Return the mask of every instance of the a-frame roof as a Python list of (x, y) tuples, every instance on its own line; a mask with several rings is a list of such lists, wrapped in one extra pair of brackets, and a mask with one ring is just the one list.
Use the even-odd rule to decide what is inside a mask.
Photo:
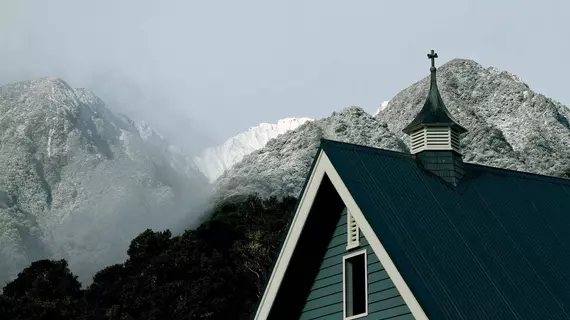
[(430, 319), (467, 319), (472, 320), (495, 319), (570, 319), (570, 180), (466, 164), (466, 176), (455, 189), (417, 165), (414, 156), (382, 150), (323, 140), (321, 146), (402, 276)]
[[(349, 209), (355, 211), (355, 218), (369, 241), (377, 243), (374, 250), (381, 260), (401, 294), (416, 317), (434, 319), (463, 319), (467, 320), (500, 319), (570, 319), (570, 180), (536, 175), (469, 164), (465, 164), (466, 175), (457, 187), (451, 187), (436, 176), (422, 169), (413, 155), (331, 141), (323, 140), (320, 147), (319, 157), (325, 154), (326, 161), (339, 181), (334, 185)], [(264, 304), (272, 303), (287, 264), (295, 249), (295, 235), (302, 227), (310, 204), (300, 203), (258, 312), (256, 319), (264, 319)], [(316, 165), (312, 169), (302, 195), (301, 202), (311, 198), (311, 184), (320, 184), (319, 171), (326, 170), (315, 160)]]

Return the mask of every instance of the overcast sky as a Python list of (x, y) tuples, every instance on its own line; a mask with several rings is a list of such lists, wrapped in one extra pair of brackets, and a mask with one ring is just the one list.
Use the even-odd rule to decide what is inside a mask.
[(75, 87), (88, 87), (99, 95), (115, 110), (123, 111), (133, 118), (149, 122), (177, 142), (193, 149), (217, 143), (260, 122), (272, 122), (285, 117), (306, 116), (318, 119), (346, 106), (357, 105), (372, 113), (384, 101), (429, 73), (429, 61), (425, 55), (433, 47), (439, 54), (438, 66), (456, 57), (473, 59), (485, 66), (493, 65), (518, 75), (534, 90), (569, 105), (570, 1), (480, 0), (475, 1), (287, 0), (163, 1), (123, 0), (35, 0), (0, 0), (0, 83), (50, 76), (62, 78)]

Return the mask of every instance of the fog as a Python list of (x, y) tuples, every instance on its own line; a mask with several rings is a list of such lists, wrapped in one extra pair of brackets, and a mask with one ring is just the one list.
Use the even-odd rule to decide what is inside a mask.
[[(218, 143), (261, 122), (273, 122), (286, 117), (324, 117), (345, 106), (357, 105), (372, 113), (386, 100), (429, 73), (429, 62), (426, 55), (433, 48), (439, 53), (438, 66), (454, 58), (470, 58), (486, 66), (492, 65), (518, 75), (534, 90), (568, 105), (570, 98), (566, 80), (570, 70), (566, 55), (570, 50), (568, 38), (570, 3), (565, 1), (464, 1), (452, 0), (430, 1), (327, 0), (251, 1), (205, 1), (171, 0), (166, 1), (116, 0), (83, 1), (77, 0), (0, 0), (0, 84), (49, 76), (62, 78), (72, 86), (90, 89), (103, 99), (112, 110), (124, 113), (135, 120), (147, 122), (174, 144), (191, 154)], [(82, 229), (90, 222), (78, 218), (69, 222), (80, 236), (91, 231)], [(128, 201), (111, 210), (130, 211)], [(156, 224), (149, 220), (135, 226)], [(129, 219), (117, 216), (118, 223)], [(123, 258), (112, 257), (113, 263)]]
[(564, 81), (570, 69), (565, 56), (570, 44), (566, 39), (570, 28), (569, 3), (562, 1), (371, 1), (320, 0), (316, 1), (165, 1), (103, 0), (99, 1), (55, 0), (46, 1), (2, 0), (0, 4), (0, 83), (49, 76), (61, 77), (75, 87), (87, 87), (101, 96), (113, 109), (122, 111), (134, 119), (147, 121), (177, 144), (194, 152), (204, 147), (218, 143), (250, 126), (293, 116), (323, 117), (344, 106), (358, 105), (371, 112), (399, 91), (427, 74), (429, 65), (425, 55), (432, 47), (440, 54), (439, 65), (455, 57), (471, 58), (486, 66), (493, 65), (517, 74), (535, 90), (568, 104), (570, 97)]

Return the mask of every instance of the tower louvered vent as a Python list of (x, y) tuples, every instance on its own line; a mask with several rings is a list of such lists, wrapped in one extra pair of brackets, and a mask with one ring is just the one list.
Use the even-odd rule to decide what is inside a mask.
[(426, 150), (453, 150), (459, 153), (460, 152), (459, 139), (459, 134), (450, 127), (446, 126), (437, 127), (433, 126), (420, 128), (411, 134), (411, 153), (417, 153)]
[(451, 145), (452, 149), (458, 152), (460, 151), (460, 148), (459, 135), (455, 130), (451, 130)]
[(348, 211), (347, 216), (347, 250), (355, 248), (359, 246), (359, 229), (353, 216)]

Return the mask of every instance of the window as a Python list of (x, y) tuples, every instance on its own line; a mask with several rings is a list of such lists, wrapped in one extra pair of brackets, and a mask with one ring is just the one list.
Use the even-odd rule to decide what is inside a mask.
[(355, 248), (359, 246), (359, 229), (354, 218), (350, 212), (347, 212), (347, 248), (345, 249), (349, 250)]
[(358, 252), (348, 255), (343, 258), (343, 273), (344, 277), (343, 281), (344, 297), (344, 318), (345, 320), (358, 318), (367, 315), (367, 308), (368, 304), (367, 297), (368, 293), (367, 282), (367, 256), (366, 249)]

